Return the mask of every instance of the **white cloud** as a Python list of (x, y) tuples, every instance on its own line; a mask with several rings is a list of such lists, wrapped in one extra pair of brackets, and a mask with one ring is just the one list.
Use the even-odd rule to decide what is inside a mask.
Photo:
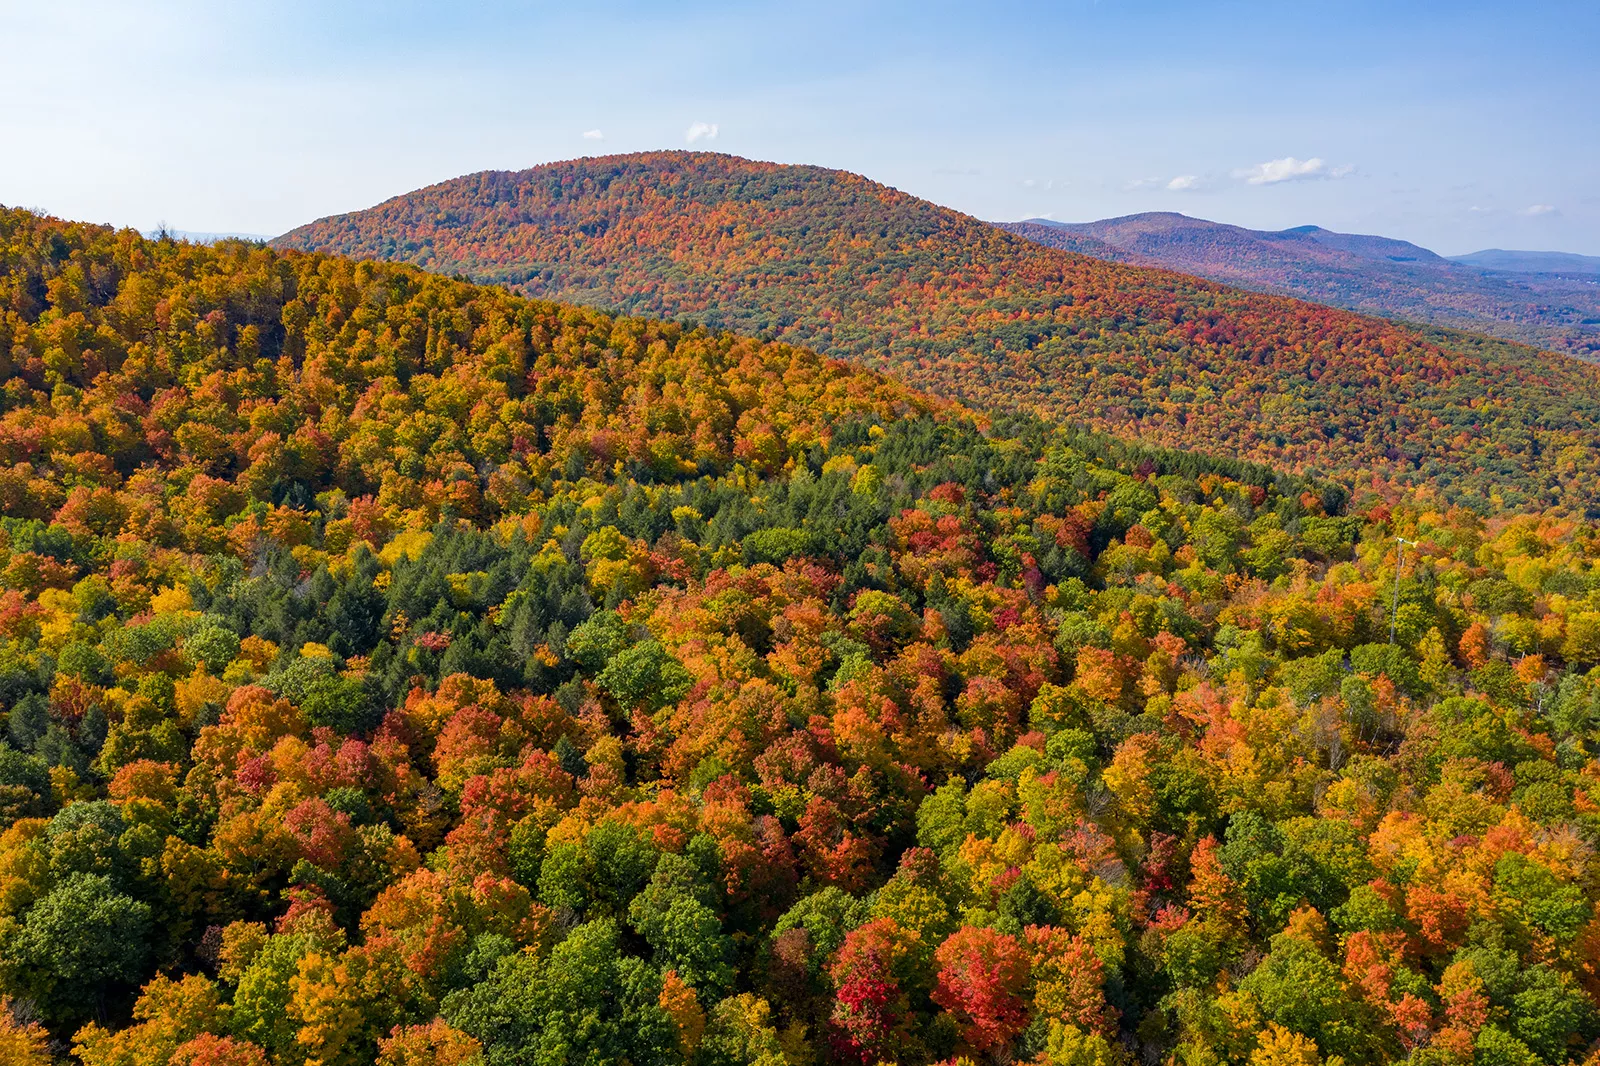
[(1178, 175), (1166, 183), (1166, 189), (1170, 191), (1191, 191), (1200, 188), (1202, 182), (1198, 175)]
[(1263, 185), (1294, 181), (1344, 177), (1354, 172), (1354, 165), (1344, 164), (1330, 168), (1320, 156), (1302, 160), (1291, 156), (1257, 164), (1251, 167), (1234, 171), (1234, 176), (1252, 185)]
[(603, 133), (600, 129), (590, 129), (582, 133), (582, 139), (598, 141), (605, 139)]
[(1524, 209), (1519, 213), (1528, 216), (1533, 217), (1558, 213), (1555, 206), (1547, 204), (1535, 204)]
[(695, 122), (686, 130), (686, 143), (692, 144), (701, 139), (714, 140), (718, 135), (719, 129), (716, 123)]

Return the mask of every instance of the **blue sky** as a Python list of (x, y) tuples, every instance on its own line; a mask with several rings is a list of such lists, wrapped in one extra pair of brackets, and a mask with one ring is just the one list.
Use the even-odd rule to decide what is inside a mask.
[(645, 3), (611, 0), (584, 3), (256, 2), (1, 0), (0, 201), (115, 224), (269, 234), (466, 172), (620, 151), (693, 145), (752, 157), (842, 167), (988, 219), (1085, 219), (1164, 209), (1265, 229), (1307, 224), (1407, 238), (1450, 255), (1490, 246), (1600, 252), (1600, 3), (1528, 0), (1522, 3), (1094, 0), (968, 3)]

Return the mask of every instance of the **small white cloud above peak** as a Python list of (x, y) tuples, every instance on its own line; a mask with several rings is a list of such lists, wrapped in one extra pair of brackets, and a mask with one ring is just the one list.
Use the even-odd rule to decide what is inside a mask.
[(604, 139), (603, 132), (599, 129), (590, 129), (582, 133), (582, 138), (586, 140), (600, 141)]
[(1264, 185), (1295, 181), (1341, 178), (1353, 173), (1355, 169), (1353, 165), (1343, 164), (1330, 168), (1322, 158), (1314, 157), (1303, 160), (1290, 156), (1234, 171), (1234, 176), (1251, 185)]
[(1547, 204), (1534, 204), (1525, 208), (1519, 213), (1526, 216), (1533, 217), (1546, 215), (1557, 214), (1558, 210), (1555, 206)]
[(687, 143), (692, 144), (702, 139), (713, 140), (718, 136), (719, 128), (715, 123), (696, 122), (688, 127), (685, 135)]
[(1201, 177), (1190, 174), (1176, 176), (1166, 183), (1166, 189), (1170, 191), (1191, 191), (1199, 189), (1202, 184)]

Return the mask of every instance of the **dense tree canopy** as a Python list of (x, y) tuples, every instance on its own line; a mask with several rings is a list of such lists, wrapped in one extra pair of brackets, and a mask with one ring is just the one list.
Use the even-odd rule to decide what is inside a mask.
[(1314, 226), (1270, 232), (1256, 231), (1170, 212), (1151, 212), (1088, 223), (1064, 224), (1040, 220), (998, 224), (1004, 229), (1037, 243), (1107, 259), (1160, 267), (1258, 291), (1275, 292), (1371, 314), (1487, 334), (1590, 360), (1600, 357), (1600, 294), (1588, 275), (1486, 268), (1470, 260), (1450, 260), (1402, 240), (1330, 232)]
[(1484, 515), (1427, 498), (1362, 496), (1240, 463), (1117, 443), (1017, 419), (991, 422), (806, 350), (526, 300), (411, 269), (225, 244), (207, 248), (8, 213), (1, 215), (0, 619), (0, 1055), (25, 1064), (73, 1055), (83, 1066), (590, 1063), (744, 1066), (1013, 1061), (1065, 1064), (1559, 1063), (1583, 1061), (1600, 1032), (1600, 529), (1564, 514)]
[(1600, 510), (1600, 369), (1512, 343), (1431, 330), (1044, 247), (967, 216), (841, 171), (755, 162), (713, 153), (661, 152), (568, 161), (522, 171), (473, 174), (299, 228), (276, 242), (284, 247), (390, 259), (507, 285), (528, 295), (695, 322), (783, 340), (886, 369), (919, 388), (988, 409), (1026, 412), (1164, 444), (1345, 480), (1428, 488), (1447, 501)]

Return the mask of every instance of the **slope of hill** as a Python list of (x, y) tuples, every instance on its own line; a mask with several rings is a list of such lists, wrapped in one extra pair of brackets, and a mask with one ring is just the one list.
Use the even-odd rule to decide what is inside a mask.
[(670, 152), (564, 162), (521, 172), (477, 173), (391, 200), (375, 208), (314, 223), (277, 239), (278, 246), (393, 259), (509, 286), (517, 291), (641, 314), (678, 317), (787, 340), (896, 371), (917, 387), (996, 409), (1024, 410), (1166, 445), (1198, 448), (1300, 471), (1389, 484), (1429, 484), (1447, 498), (1587, 505), (1595, 502), (1600, 408), (1595, 368), (1508, 344), (1422, 333), (1395, 323), (1048, 249), (947, 209), (843, 172), (759, 163), (707, 153)]
[(1172, 269), (1254, 289), (1284, 293), (1355, 310), (1495, 335), (1590, 359), (1600, 358), (1600, 259), (1547, 253), (1490, 251), (1448, 259), (1408, 242), (1380, 237), (1336, 233), (1312, 225), (1276, 232), (1256, 231), (1172, 213), (1149, 213), (1080, 224), (1033, 220), (1002, 227), (1047, 246), (1098, 254), (1083, 244), (1095, 240), (1116, 250), (1106, 258)]
[(1069, 435), (1020, 418), (982, 432), (965, 413), (872, 372), (789, 346), (525, 299), (398, 265), (277, 252), (239, 241), (198, 246), (0, 210), (0, 1048), (7, 1066), (102, 1066), (362, 1066), (631, 1063), (641, 1066), (863, 1066), (870, 1063), (1396, 1062), (1425, 1047), (1432, 1062), (1578, 1063), (1600, 1031), (1600, 774), (1600, 530), (1564, 517), (1490, 518), (1409, 498), (1346, 515), (1337, 493), (1241, 464)]

